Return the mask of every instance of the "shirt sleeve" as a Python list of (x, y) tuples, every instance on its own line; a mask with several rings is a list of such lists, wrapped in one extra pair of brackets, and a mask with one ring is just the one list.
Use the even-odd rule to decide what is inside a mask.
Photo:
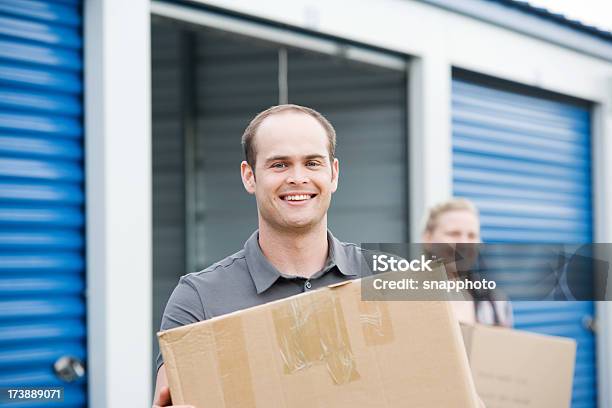
[[(206, 319), (202, 301), (197, 291), (186, 275), (181, 277), (178, 284), (172, 293), (167, 303), (161, 320), (160, 331), (166, 330), (177, 327), (201, 321)], [(157, 357), (157, 371), (163, 363), (163, 358), (160, 351)]]

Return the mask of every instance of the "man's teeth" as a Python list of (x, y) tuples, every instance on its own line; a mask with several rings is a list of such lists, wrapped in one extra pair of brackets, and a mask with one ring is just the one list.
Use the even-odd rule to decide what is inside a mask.
[(286, 196), (285, 199), (291, 201), (307, 200), (308, 199), (312, 197), (309, 195), (292, 195), (290, 196)]

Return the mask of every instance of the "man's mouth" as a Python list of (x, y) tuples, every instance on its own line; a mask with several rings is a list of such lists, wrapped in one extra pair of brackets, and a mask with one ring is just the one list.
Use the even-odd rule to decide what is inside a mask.
[(295, 202), (306, 201), (311, 199), (315, 197), (316, 195), (317, 194), (306, 193), (303, 193), (299, 194), (289, 194), (281, 195), (281, 199), (285, 201)]

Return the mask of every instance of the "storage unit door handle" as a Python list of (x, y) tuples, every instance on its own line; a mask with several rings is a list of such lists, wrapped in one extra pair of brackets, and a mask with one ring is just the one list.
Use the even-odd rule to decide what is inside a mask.
[(73, 382), (85, 376), (85, 367), (82, 361), (76, 357), (70, 356), (63, 356), (57, 359), (53, 367), (55, 373), (57, 377), (66, 382)]

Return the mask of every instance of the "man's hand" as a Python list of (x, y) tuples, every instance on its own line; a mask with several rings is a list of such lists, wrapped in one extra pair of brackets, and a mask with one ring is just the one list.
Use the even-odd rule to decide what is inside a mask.
[(167, 380), (164, 365), (162, 365), (158, 371), (155, 394), (156, 398), (154, 399), (153, 408), (167, 407), (180, 408), (196, 408), (190, 405), (172, 405), (170, 390), (167, 384)]
[(169, 387), (165, 386), (160, 389), (158, 400), (154, 402), (153, 408), (167, 407), (180, 408), (195, 408), (190, 405), (170, 405), (172, 404)]

